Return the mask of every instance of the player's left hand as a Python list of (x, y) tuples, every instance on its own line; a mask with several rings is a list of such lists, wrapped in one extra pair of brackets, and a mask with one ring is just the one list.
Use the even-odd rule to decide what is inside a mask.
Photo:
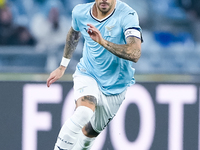
[(87, 31), (90, 36), (93, 40), (101, 45), (102, 45), (102, 43), (104, 39), (103, 39), (101, 34), (99, 30), (94, 26), (91, 24), (87, 24), (88, 27), (89, 25), (88, 31)]

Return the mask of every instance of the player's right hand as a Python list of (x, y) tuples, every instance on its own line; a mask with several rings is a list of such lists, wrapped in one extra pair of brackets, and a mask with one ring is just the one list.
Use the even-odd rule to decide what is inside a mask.
[(88, 28), (87, 32), (89, 35), (93, 40), (101, 45), (102, 45), (104, 39), (103, 39), (101, 34), (99, 30), (93, 25), (92, 24), (88, 24), (86, 25), (90, 27)]
[(47, 87), (50, 87), (50, 85), (62, 77), (66, 69), (66, 67), (62, 66), (59, 67), (55, 70), (52, 72), (51, 73), (48, 79), (47, 80)]

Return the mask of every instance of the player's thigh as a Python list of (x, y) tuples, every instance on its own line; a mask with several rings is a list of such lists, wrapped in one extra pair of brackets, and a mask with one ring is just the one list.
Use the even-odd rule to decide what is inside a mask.
[(74, 94), (76, 102), (77, 107), (80, 106), (86, 106), (93, 109), (94, 110), (96, 105), (97, 105), (99, 94), (99, 90), (97, 82), (92, 77), (80, 75), (75, 75), (73, 76), (74, 84)]

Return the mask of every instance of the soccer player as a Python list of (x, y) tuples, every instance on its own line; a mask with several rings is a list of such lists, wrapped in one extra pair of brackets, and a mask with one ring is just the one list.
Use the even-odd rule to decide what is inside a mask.
[(135, 83), (134, 76), (135, 71), (132, 67), (132, 62), (137, 62), (141, 54), (141, 49), (142, 37), (137, 12), (120, 0), (96, 0), (92, 3), (80, 4), (75, 7), (72, 12), (72, 26), (68, 32), (62, 60), (60, 66), (52, 72), (47, 80), (47, 85), (48, 87), (54, 82), (63, 76), (74, 50), (75, 50), (81, 35), (83, 36), (85, 40), (83, 50), (83, 56), (77, 66), (73, 76), (74, 86), (74, 92), (76, 105), (76, 109), (73, 114), (64, 124), (60, 130), (54, 150), (83, 150), (90, 149), (95, 139), (114, 117), (125, 97), (127, 87)]

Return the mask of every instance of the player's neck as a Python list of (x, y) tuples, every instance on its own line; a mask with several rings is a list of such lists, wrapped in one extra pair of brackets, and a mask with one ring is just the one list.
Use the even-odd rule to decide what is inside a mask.
[(93, 6), (92, 11), (92, 15), (96, 18), (100, 20), (101, 20), (107, 17), (108, 16), (114, 11), (116, 3), (115, 2), (115, 6), (114, 4), (113, 7), (106, 13), (101, 12), (97, 7), (95, 3)]

